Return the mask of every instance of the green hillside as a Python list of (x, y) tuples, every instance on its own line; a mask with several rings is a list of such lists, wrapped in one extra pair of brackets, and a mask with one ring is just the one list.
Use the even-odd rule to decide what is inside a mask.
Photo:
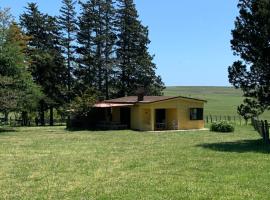
[[(171, 96), (177, 96), (181, 95), (190, 97), (194, 97), (206, 99), (208, 102), (206, 105), (205, 110), (205, 114), (208, 115), (213, 115), (232, 116), (237, 115), (237, 106), (241, 104), (243, 99), (241, 90), (237, 90), (231, 87), (209, 87), (195, 86), (197, 87), (191, 86), (178, 86), (176, 87), (167, 87), (165, 91), (164, 90), (164, 95)], [(266, 112), (262, 117), (262, 118), (270, 120), (270, 112)]]

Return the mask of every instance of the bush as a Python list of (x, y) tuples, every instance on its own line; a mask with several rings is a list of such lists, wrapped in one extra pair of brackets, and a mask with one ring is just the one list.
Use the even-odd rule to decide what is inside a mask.
[(214, 132), (220, 132), (225, 133), (234, 132), (234, 130), (235, 130), (233, 125), (226, 121), (223, 121), (219, 122), (215, 122), (211, 125), (210, 130)]

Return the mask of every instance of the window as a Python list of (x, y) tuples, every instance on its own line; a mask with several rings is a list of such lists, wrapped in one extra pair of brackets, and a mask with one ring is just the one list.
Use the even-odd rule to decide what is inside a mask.
[(203, 108), (191, 108), (190, 111), (190, 120), (203, 120)]

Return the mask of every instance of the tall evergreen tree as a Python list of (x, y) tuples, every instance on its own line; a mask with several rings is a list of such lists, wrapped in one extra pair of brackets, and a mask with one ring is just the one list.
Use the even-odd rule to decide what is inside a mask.
[(94, 59), (93, 40), (94, 36), (92, 35), (93, 33), (94, 21), (93, 8), (90, 1), (88, 1), (85, 3), (80, 2), (81, 10), (81, 14), (80, 14), (78, 23), (79, 29), (77, 36), (78, 46), (77, 50), (78, 56), (78, 67), (76, 71), (76, 76), (78, 80), (77, 85), (78, 88), (83, 91), (88, 87), (95, 88), (96, 73), (96, 69), (94, 66)]
[(40, 101), (40, 116), (41, 124), (44, 125), (45, 124), (44, 113), (46, 109), (50, 108), (50, 125), (53, 125), (53, 109), (58, 107), (64, 103), (66, 95), (65, 89), (64, 88), (67, 83), (67, 72), (66, 68), (64, 64), (64, 60), (60, 44), (60, 30), (56, 18), (51, 16), (42, 14), (35, 3), (29, 3), (26, 11), (21, 17), (21, 24), (26, 34), (30, 39), (27, 52), (30, 58), (30, 67), (33, 77), (37, 84), (41, 86), (44, 93), (47, 97)]
[[(233, 39), (231, 41), (232, 48), (235, 54), (241, 58), (237, 61), (229, 68), (229, 81), (237, 88), (242, 89), (247, 100), (245, 100), (245, 104), (239, 107), (239, 112), (240, 114), (252, 109), (247, 109), (244, 107), (252, 107), (256, 109), (261, 113), (261, 109), (270, 109), (270, 19), (270, 4), (269, 0), (239, 0), (238, 8), (240, 9), (239, 15), (236, 19), (235, 24), (235, 28), (232, 32)], [(257, 112), (252, 112), (253, 115)]]
[(103, 11), (104, 12), (102, 20), (104, 22), (103, 35), (104, 50), (103, 51), (104, 57), (104, 61), (105, 81), (105, 95), (106, 99), (108, 99), (113, 95), (114, 91), (114, 82), (116, 81), (113, 76), (115, 64), (116, 64), (115, 59), (115, 52), (117, 35), (116, 34), (116, 15), (115, 2), (111, 0), (105, 0), (102, 5)]
[(75, 10), (76, 1), (72, 0), (62, 0), (63, 5), (60, 10), (61, 15), (59, 17), (59, 24), (61, 28), (62, 36), (61, 40), (63, 48), (64, 48), (64, 55), (65, 55), (68, 72), (68, 80), (67, 84), (68, 92), (68, 100), (70, 103), (71, 97), (71, 89), (74, 66), (72, 66), (72, 62), (73, 64), (75, 60), (74, 53), (75, 55), (75, 44), (77, 29), (76, 11)]
[(137, 89), (138, 85), (144, 85), (147, 95), (161, 95), (164, 86), (162, 82), (160, 77), (156, 75), (155, 71), (156, 67), (153, 61), (153, 56), (150, 55), (148, 51), (148, 45), (150, 44), (150, 40), (148, 38), (148, 28), (143, 26), (139, 20), (137, 11), (135, 5), (132, 0), (118, 0), (119, 4), (118, 7), (117, 21), (118, 31), (117, 54), (117, 59), (119, 63), (119, 68), (118, 72), (119, 80), (118, 84), (119, 90), (119, 96), (131, 95), (134, 94)]
[(80, 67), (79, 71), (80, 75), (83, 75), (84, 83), (88, 84), (92, 87), (97, 89), (102, 96), (106, 96), (106, 98), (109, 98), (109, 87), (111, 74), (113, 66), (113, 49), (115, 45), (116, 36), (115, 31), (115, 11), (113, 2), (110, 0), (90, 0), (85, 3), (82, 3), (82, 14), (80, 18), (79, 23), (80, 30), (78, 34), (78, 41), (80, 45), (78, 49), (78, 53), (80, 54)]

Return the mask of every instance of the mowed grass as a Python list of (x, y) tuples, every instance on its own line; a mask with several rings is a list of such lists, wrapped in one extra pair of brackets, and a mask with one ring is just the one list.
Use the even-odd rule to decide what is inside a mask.
[[(165, 95), (172, 96), (176, 96), (181, 95), (191, 97), (203, 98), (209, 102), (205, 105), (205, 114), (208, 115), (236, 116), (237, 114), (237, 107), (241, 104), (243, 103), (242, 91), (241, 90), (237, 90), (231, 87), (207, 87), (201, 86), (195, 87), (183, 86), (179, 86), (175, 87), (167, 87), (164, 92)], [(260, 118), (270, 120), (270, 111), (266, 111)]]
[(23, 128), (0, 132), (0, 199), (74, 199), (87, 200), (96, 199), (100, 200), (119, 199), (127, 200), (144, 199), (150, 200), (183, 199), (259, 199), (269, 199), (270, 193), (269, 187), (270, 181), (270, 148), (263, 145), (257, 133), (248, 127), (238, 127), (234, 134), (222, 134), (205, 131), (165, 133), (153, 133), (126, 131), (92, 132), (88, 131), (68, 132), (63, 127), (53, 128)]

